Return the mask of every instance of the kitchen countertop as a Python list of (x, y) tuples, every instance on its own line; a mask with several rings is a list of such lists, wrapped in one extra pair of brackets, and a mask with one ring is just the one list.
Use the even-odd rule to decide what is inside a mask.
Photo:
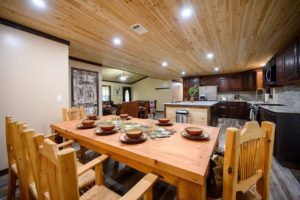
[(286, 106), (281, 106), (265, 105), (260, 105), (260, 107), (269, 111), (277, 113), (289, 113), (300, 114), (300, 107)]
[(214, 105), (218, 103), (218, 101), (196, 101), (192, 102), (186, 101), (188, 102), (184, 102), (170, 103), (166, 103), (163, 105), (178, 106), (176, 105), (181, 106), (198, 106), (209, 107)]

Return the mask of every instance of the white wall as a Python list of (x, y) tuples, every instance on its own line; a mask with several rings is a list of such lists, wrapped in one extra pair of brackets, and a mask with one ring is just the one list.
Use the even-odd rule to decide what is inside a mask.
[[(102, 85), (102, 68), (98, 66), (81, 62), (72, 60), (69, 60), (69, 84), (71, 84), (71, 70), (72, 66), (74, 68), (81, 69), (98, 72), (99, 90), (99, 115), (102, 115), (102, 97), (101, 99), (102, 91), (101, 87)], [(71, 87), (69, 87), (69, 92), (70, 98), (69, 103), (71, 106)]]
[[(156, 79), (148, 77), (148, 78), (142, 80), (133, 84), (132, 85), (132, 91), (133, 100), (157, 100), (157, 111), (164, 111), (164, 103), (171, 102), (172, 98), (172, 81), (170, 80), (164, 80)], [(167, 87), (170, 89), (157, 90), (154, 88), (165, 88), (163, 87)]]
[(179, 101), (183, 101), (183, 84), (178, 82), (172, 82), (172, 100)]
[[(0, 89), (1, 93), (0, 98), (0, 170), (7, 168), (7, 159), (5, 137), (5, 115), (11, 115), (18, 121), (22, 121), (27, 122), (30, 128), (34, 128), (39, 132), (46, 133), (50, 133), (50, 123), (61, 120), (62, 111), (62, 107), (68, 107), (69, 103), (68, 58), (68, 46), (60, 43), (56, 42), (31, 34), (2, 25), (0, 25)], [(57, 95), (61, 95), (62, 99), (59, 103), (57, 100)]]
[[(111, 99), (114, 103), (115, 104), (121, 104), (123, 101), (123, 91), (122, 87), (132, 87), (132, 85), (130, 84), (115, 83), (113, 82), (102, 81), (102, 85), (107, 85), (111, 86)], [(113, 90), (115, 89), (113, 88), (120, 88), (121, 92), (120, 90), (120, 94), (119, 96), (115, 95), (114, 94)], [(132, 99), (133, 101), (133, 97), (132, 95)], [(132, 91), (133, 93), (133, 88)]]

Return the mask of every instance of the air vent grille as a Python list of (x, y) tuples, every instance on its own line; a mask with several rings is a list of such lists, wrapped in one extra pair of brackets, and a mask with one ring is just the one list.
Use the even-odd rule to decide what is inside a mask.
[(137, 23), (138, 24), (135, 24), (129, 27), (132, 29), (132, 30), (138, 34), (140, 34), (140, 35), (148, 32), (141, 24)]

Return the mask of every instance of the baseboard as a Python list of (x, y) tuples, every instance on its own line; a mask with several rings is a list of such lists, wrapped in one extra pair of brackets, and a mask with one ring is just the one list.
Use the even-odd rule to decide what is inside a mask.
[(8, 168), (6, 169), (0, 170), (0, 176), (2, 176), (8, 174)]

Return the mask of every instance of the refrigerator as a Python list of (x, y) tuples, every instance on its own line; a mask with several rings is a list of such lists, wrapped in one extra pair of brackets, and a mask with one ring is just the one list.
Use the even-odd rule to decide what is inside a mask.
[(204, 100), (203, 98), (205, 97), (206, 100), (211, 101), (216, 101), (217, 99), (217, 87), (219, 86), (215, 85), (210, 85), (212, 86), (199, 86), (199, 98), (200, 100)]

